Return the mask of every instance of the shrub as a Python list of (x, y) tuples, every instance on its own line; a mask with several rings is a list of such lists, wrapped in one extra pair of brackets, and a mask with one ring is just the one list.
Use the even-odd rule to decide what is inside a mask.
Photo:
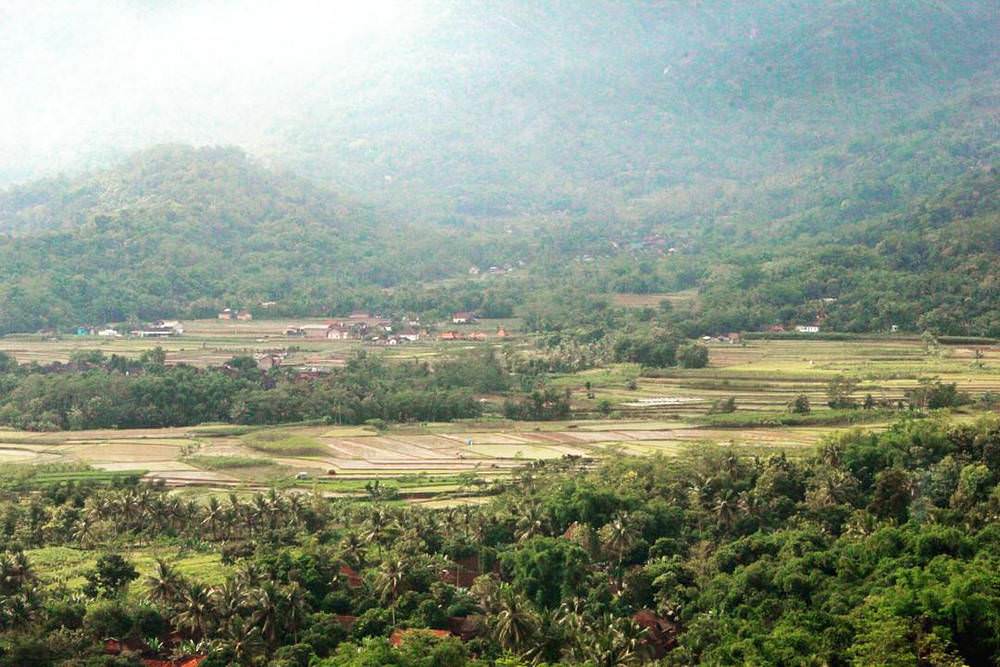
[(704, 368), (708, 365), (709, 359), (709, 353), (708, 348), (700, 344), (691, 344), (680, 349), (678, 353), (678, 360), (681, 367), (691, 369)]
[(796, 414), (807, 414), (811, 412), (811, 405), (808, 396), (804, 394), (800, 394), (792, 400), (788, 405), (789, 411)]
[(727, 414), (735, 412), (737, 408), (735, 397), (730, 397), (714, 401), (708, 412), (710, 414)]

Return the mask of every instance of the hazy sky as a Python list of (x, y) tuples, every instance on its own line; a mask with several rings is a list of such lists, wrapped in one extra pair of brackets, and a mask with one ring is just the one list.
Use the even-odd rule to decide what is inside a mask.
[(417, 3), (404, 0), (330, 0), (291, 2), (256, 1), (52, 0), (0, 0), (0, 180), (23, 178), (113, 150), (126, 150), (160, 141), (252, 144), (263, 125), (274, 123), (315, 76), (353, 69), (372, 53), (414, 28), (420, 19)]

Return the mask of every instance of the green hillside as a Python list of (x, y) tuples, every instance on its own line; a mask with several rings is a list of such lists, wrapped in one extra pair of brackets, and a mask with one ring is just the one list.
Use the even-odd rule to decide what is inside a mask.
[(249, 308), (262, 301), (279, 301), (275, 313), (327, 313), (359, 306), (360, 293), (450, 275), (483, 245), (470, 236), (444, 230), (415, 230), (403, 222), (383, 220), (366, 207), (345, 200), (297, 176), (265, 169), (238, 149), (165, 146), (138, 153), (118, 167), (78, 177), (49, 180), (9, 190), (0, 197), (0, 309), (0, 331), (31, 331), (37, 328), (176, 316), (211, 316), (226, 304)]

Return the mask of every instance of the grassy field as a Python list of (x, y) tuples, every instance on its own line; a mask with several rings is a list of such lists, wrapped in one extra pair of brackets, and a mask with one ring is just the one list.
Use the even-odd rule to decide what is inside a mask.
[[(223, 582), (229, 569), (221, 563), (220, 555), (217, 549), (202, 552), (169, 545), (151, 545), (144, 547), (135, 547), (119, 552), (131, 561), (139, 574), (139, 578), (129, 586), (129, 597), (137, 601), (141, 600), (145, 577), (153, 573), (157, 557), (175, 566), (179, 573), (215, 585)], [(65, 586), (75, 590), (86, 584), (85, 573), (94, 566), (101, 552), (58, 546), (25, 550), (34, 569), (41, 574), (43, 587), (51, 588)]]
[(323, 456), (328, 454), (328, 450), (320, 442), (309, 436), (296, 433), (292, 431), (276, 430), (255, 432), (243, 437), (242, 441), (251, 449), (276, 456), (294, 457)]
[(658, 308), (663, 301), (669, 302), (672, 306), (682, 304), (689, 304), (697, 299), (697, 289), (691, 289), (678, 292), (641, 294), (631, 293), (615, 293), (610, 295), (611, 301), (614, 305), (635, 308)]

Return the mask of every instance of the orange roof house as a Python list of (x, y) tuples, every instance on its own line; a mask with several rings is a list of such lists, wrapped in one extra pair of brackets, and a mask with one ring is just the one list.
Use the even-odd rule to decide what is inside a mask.
[(677, 645), (678, 628), (676, 624), (666, 619), (660, 617), (650, 610), (644, 609), (633, 615), (632, 620), (646, 631), (643, 641), (649, 648), (654, 659), (661, 659), (669, 651)]
[(359, 588), (362, 584), (362, 579), (359, 573), (349, 566), (345, 564), (340, 566), (339, 573), (346, 581), (349, 588)]
[(448, 628), (452, 635), (457, 637), (464, 642), (467, 642), (478, 637), (483, 629), (482, 616), (475, 616), (451, 617), (447, 619)]
[(198, 667), (208, 656), (198, 655), (176, 660), (142, 659), (142, 662), (145, 667)]

